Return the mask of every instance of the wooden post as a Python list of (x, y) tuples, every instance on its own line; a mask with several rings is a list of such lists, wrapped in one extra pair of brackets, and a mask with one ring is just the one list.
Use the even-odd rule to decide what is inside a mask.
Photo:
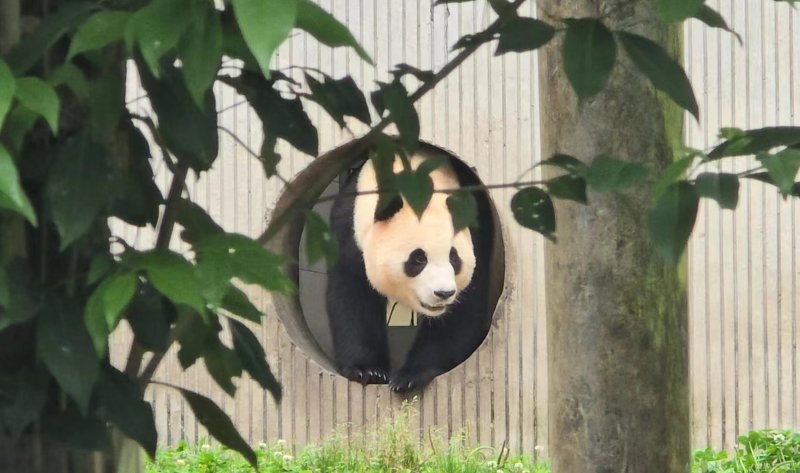
[[(687, 319), (685, 268), (666, 265), (655, 253), (646, 227), (650, 186), (642, 186), (625, 195), (589, 192), (589, 206), (561, 200), (556, 203), (558, 243), (548, 246), (546, 259), (548, 363), (549, 369), (549, 443), (554, 473), (620, 472), (633, 473), (688, 473), (690, 454)], [(562, 36), (539, 52), (543, 154), (568, 153), (586, 162), (603, 153), (648, 165), (654, 175), (672, 162), (673, 151), (681, 135), (682, 115), (673, 105), (660, 98), (618, 47), (618, 61), (604, 91), (580, 106), (563, 70)], [(557, 18), (601, 17), (612, 30), (623, 29), (648, 37), (679, 52), (679, 33), (657, 20), (655, 0), (548, 0), (540, 3), (540, 11)]]

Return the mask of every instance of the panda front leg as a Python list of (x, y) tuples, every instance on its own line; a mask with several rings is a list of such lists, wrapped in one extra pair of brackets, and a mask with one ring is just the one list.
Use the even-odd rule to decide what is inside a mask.
[(454, 368), (479, 346), (486, 332), (485, 308), (479, 309), (486, 306), (473, 301), (463, 300), (448, 315), (437, 317), (422, 317), (417, 335), (404, 364), (392, 377), (390, 384), (392, 390), (399, 393), (421, 390), (436, 377)]
[(337, 368), (341, 374), (351, 380), (364, 384), (384, 384), (388, 382), (391, 370), (385, 322), (386, 299), (374, 290), (369, 284), (365, 275), (334, 267), (329, 274), (327, 294), (327, 307), (333, 340), (334, 350)]

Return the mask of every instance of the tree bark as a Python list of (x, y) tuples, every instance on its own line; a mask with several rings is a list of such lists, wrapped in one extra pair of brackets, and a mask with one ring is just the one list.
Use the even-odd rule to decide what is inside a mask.
[[(690, 454), (687, 323), (687, 305), (684, 264), (675, 269), (658, 258), (648, 235), (646, 215), (650, 200), (650, 186), (641, 186), (626, 195), (589, 192), (589, 206), (561, 200), (556, 202), (558, 242), (549, 246), (546, 258), (548, 363), (549, 373), (549, 443), (554, 473), (619, 472), (689, 472)], [(618, 47), (618, 62), (604, 91), (580, 106), (565, 76), (560, 39), (539, 53), (543, 156), (564, 152), (587, 162), (601, 153), (646, 164), (655, 176), (670, 163), (681, 136), (682, 112), (659, 96)], [(540, 3), (540, 10), (559, 19), (574, 17), (601, 17), (612, 30), (623, 29), (649, 37), (676, 53), (680, 50), (680, 30), (669, 28), (657, 19), (654, 0), (551, 0)]]

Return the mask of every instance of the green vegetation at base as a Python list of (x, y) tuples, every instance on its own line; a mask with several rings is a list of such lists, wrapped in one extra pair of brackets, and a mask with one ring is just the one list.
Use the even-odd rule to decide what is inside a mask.
[[(470, 440), (468, 430), (448, 438), (432, 430), (426, 431), (421, 443), (416, 430), (411, 428), (414, 410), (407, 406), (395, 414), (394, 419), (381, 428), (371, 432), (351, 432), (349, 441), (344, 430), (332, 436), (321, 445), (306, 447), (293, 455), (291, 447), (283, 441), (260, 445), (256, 451), (260, 473), (269, 473), (525, 473), (551, 473), (546, 461), (528, 456), (508, 455), (506, 448), (476, 447)], [(800, 473), (800, 433), (787, 430), (761, 430), (740, 437), (735, 453), (705, 449), (694, 450), (692, 473)], [(176, 448), (159, 448), (156, 461), (147, 463), (146, 473), (252, 473), (253, 469), (242, 456), (236, 452), (217, 445), (212, 446), (203, 442), (193, 446), (181, 442)]]
[(710, 449), (696, 450), (693, 456), (693, 473), (795, 473), (800, 472), (800, 433), (787, 430), (762, 430), (751, 432), (745, 436), (739, 436), (736, 451), (731, 455), (723, 451), (715, 451)]
[[(508, 455), (508, 450), (504, 448), (475, 447), (467, 429), (449, 439), (437, 431), (427, 430), (421, 443), (417, 430), (411, 427), (415, 412), (409, 404), (394, 413), (394, 418), (381, 428), (373, 431), (352, 431), (348, 441), (345, 428), (317, 446), (309, 446), (294, 454), (286, 443), (281, 441), (269, 444), (261, 444), (256, 451), (260, 473), (290, 472), (295, 473), (407, 473), (537, 473), (548, 473), (549, 469), (544, 462), (525, 456)], [(159, 449), (155, 462), (148, 462), (145, 473), (252, 473), (253, 469), (238, 453), (221, 447), (202, 444), (193, 447), (181, 442), (175, 449)]]

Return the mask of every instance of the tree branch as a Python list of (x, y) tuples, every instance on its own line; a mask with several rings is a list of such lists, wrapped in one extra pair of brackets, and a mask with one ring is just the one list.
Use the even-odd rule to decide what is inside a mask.
[[(369, 144), (389, 125), (394, 121), (390, 115), (384, 118), (365, 135), (334, 156), (328, 169), (323, 170), (316, 182), (299, 192), (283, 211), (277, 214), (273, 214), (272, 223), (258, 240), (263, 245), (276, 235), (280, 229), (290, 221), (299, 210), (314, 203), (315, 199), (336, 176), (358, 159), (363, 152), (368, 150)], [(432, 79), (422, 84), (409, 98), (412, 105), (430, 91), (477, 50), (481, 46), (492, 39), (519, 8), (525, 0), (515, 0), (510, 6), (507, 14), (498, 18), (485, 30), (474, 35), (476, 41), (467, 46), (435, 74)]]

